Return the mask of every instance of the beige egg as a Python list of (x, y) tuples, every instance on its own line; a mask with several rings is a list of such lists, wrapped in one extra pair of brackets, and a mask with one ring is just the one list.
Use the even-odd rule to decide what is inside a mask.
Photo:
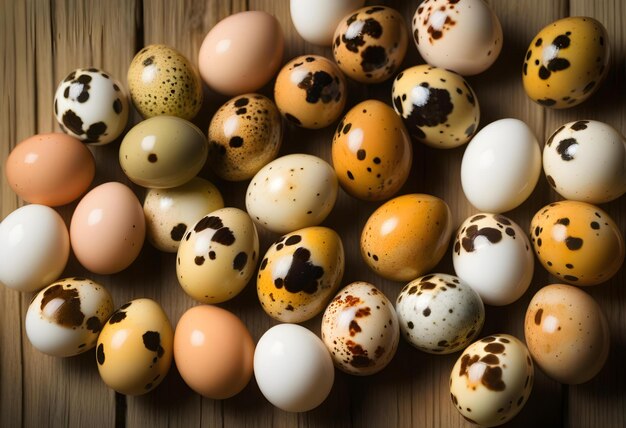
[(194, 65), (178, 51), (168, 46), (160, 44), (148, 45), (137, 53), (130, 65), (127, 76), (129, 89), (134, 106), (144, 118), (162, 115), (170, 115), (189, 120), (195, 117), (201, 107), (203, 99), (202, 84), (198, 73)]
[(221, 193), (212, 183), (199, 177), (195, 177), (188, 182), (178, 187), (167, 189), (148, 189), (143, 205), (146, 222), (147, 237), (150, 243), (161, 251), (175, 253), (188, 227), (194, 224), (205, 215), (211, 212), (224, 207), (224, 203)]
[(281, 145), (283, 133), (282, 119), (276, 105), (269, 99), (261, 95), (250, 93), (232, 99), (221, 106), (212, 119), (209, 128), (209, 149), (208, 164), (219, 177), (226, 180), (237, 181), (249, 179), (265, 165), (276, 157)]

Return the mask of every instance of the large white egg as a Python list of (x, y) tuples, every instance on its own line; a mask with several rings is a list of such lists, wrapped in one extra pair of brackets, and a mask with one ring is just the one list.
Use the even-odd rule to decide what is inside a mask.
[(467, 147), (463, 156), (461, 167), (461, 184), (466, 197), (472, 205), (482, 212), (500, 213), (512, 210), (521, 204), (529, 197), (536, 185), (541, 171), (541, 154), (537, 140), (531, 129), (523, 122), (517, 119), (508, 118), (493, 122), (477, 133)]
[(307, 41), (313, 44), (324, 46), (331, 46), (334, 32), (341, 19), (349, 13), (363, 6), (366, 0), (290, 0), (290, 12), (292, 21), (299, 35)]

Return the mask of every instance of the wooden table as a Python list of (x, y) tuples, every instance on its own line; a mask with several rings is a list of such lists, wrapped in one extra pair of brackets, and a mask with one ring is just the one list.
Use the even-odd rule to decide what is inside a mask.
[[(23, 321), (31, 296), (2, 288), (0, 292), (0, 427), (29, 426), (202, 426), (436, 427), (469, 426), (450, 404), (448, 381), (450, 370), (459, 354), (436, 356), (424, 354), (401, 341), (396, 357), (382, 373), (366, 378), (354, 377), (338, 372), (332, 393), (320, 408), (305, 414), (289, 414), (276, 409), (266, 401), (253, 380), (239, 396), (223, 401), (204, 400), (185, 386), (174, 366), (161, 386), (147, 396), (127, 397), (115, 393), (100, 382), (93, 350), (68, 360), (48, 357), (33, 349), (25, 336)], [(92, 66), (103, 68), (125, 83), (126, 71), (135, 52), (150, 43), (168, 43), (196, 62), (201, 41), (214, 24), (227, 15), (248, 9), (266, 10), (280, 19), (287, 41), (284, 61), (303, 53), (318, 53), (332, 58), (330, 50), (309, 45), (298, 36), (291, 22), (287, 0), (188, 0), (182, 1), (152, 0), (54, 0), (2, 0), (0, 11), (0, 81), (0, 157), (3, 163), (11, 149), (20, 141), (36, 133), (60, 130), (53, 117), (52, 104), (56, 84), (73, 68)], [(562, 123), (578, 119), (598, 119), (626, 131), (626, 33), (623, 22), (626, 17), (626, 2), (619, 0), (490, 0), (504, 28), (504, 48), (496, 64), (482, 75), (468, 78), (480, 101), (482, 126), (502, 117), (515, 117), (527, 122), (542, 143)], [(549, 22), (570, 15), (588, 15), (600, 20), (609, 31), (613, 61), (608, 79), (596, 95), (579, 107), (563, 111), (547, 110), (528, 100), (521, 86), (521, 67), (525, 49), (536, 32)], [(626, 427), (626, 273), (624, 267), (609, 283), (585, 289), (599, 301), (610, 322), (612, 346), (607, 364), (594, 380), (579, 386), (566, 387), (549, 379), (537, 369), (535, 386), (529, 401), (511, 426)], [(64, 274), (89, 276), (109, 287), (117, 306), (132, 298), (149, 297), (161, 302), (174, 325), (184, 311), (195, 304), (177, 285), (173, 254), (161, 254), (146, 243), (138, 260), (128, 269), (111, 277), (88, 274), (72, 256)], [(451, 207), (456, 226), (474, 211), (459, 188), (460, 163), (464, 148), (441, 152), (416, 144), (412, 173), (401, 193), (422, 192), (442, 197)], [(343, 284), (362, 279), (376, 284), (394, 301), (402, 284), (382, 280), (369, 271), (359, 256), (358, 239), (363, 223), (378, 204), (360, 202), (341, 192), (336, 207), (324, 224), (340, 231), (347, 253), (347, 269)], [(504, 307), (487, 307), (487, 319), (482, 335), (504, 332), (523, 338), (523, 318), (529, 299), (541, 287), (555, 281), (538, 263), (530, 290), (517, 303)], [(318, 131), (303, 131), (288, 125), (281, 154), (304, 151), (330, 160), (330, 144), (334, 127)], [(253, 283), (240, 296), (222, 305), (242, 318), (256, 340), (275, 323), (261, 310)], [(114, 179), (130, 185), (116, 161), (119, 141), (104, 147), (92, 148), (98, 166), (94, 186)], [(529, 200), (508, 215), (526, 229), (535, 211), (558, 198), (543, 176)], [(370, 97), (390, 102), (390, 82), (375, 86), (349, 85), (350, 106)], [(221, 188), (227, 205), (242, 207), (246, 183), (226, 184), (203, 172)], [(205, 131), (212, 115), (227, 98), (206, 91), (205, 104), (195, 122)], [(22, 204), (1, 174), (0, 190), (2, 218)], [(603, 206), (614, 218), (622, 231), (626, 230), (626, 196)], [(409, 25), (418, 1), (383, 1), (401, 11)], [(403, 68), (422, 62), (411, 42)], [(436, 270), (453, 274), (450, 251)], [(261, 232), (262, 251), (266, 250), (276, 235)], [(75, 203), (58, 209), (68, 223)], [(319, 333), (320, 315), (304, 325)], [(135, 123), (141, 119), (135, 111), (130, 119)], [(144, 189), (132, 186), (141, 199)], [(271, 83), (260, 92), (271, 94)]]

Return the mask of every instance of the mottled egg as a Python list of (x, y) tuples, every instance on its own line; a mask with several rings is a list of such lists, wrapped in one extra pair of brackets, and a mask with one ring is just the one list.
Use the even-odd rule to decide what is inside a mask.
[(75, 277), (62, 279), (56, 281), (35, 295), (28, 308), (25, 320), (25, 328), (28, 339), (35, 348), (44, 353), (60, 357), (67, 357), (79, 354), (92, 349), (96, 344), (97, 338), (103, 326), (113, 312), (113, 303), (110, 293), (101, 285), (89, 279)]
[(200, 219), (187, 231), (178, 248), (176, 270), (179, 283), (185, 292), (195, 300), (205, 303), (220, 303), (235, 297), (244, 288), (255, 272), (259, 250), (259, 239), (255, 225), (246, 212), (236, 208), (222, 208), (206, 215)]
[(343, 246), (340, 236), (334, 231), (325, 227), (310, 227), (295, 231), (282, 237), (269, 248), (261, 262), (257, 278), (257, 294), (262, 307), (268, 315), (282, 322), (300, 323), (310, 319), (322, 311), (336, 292), (343, 276), (345, 259)]
[(475, 133), (479, 124), (480, 114), (478, 101), (474, 92), (465, 79), (456, 73), (427, 65), (418, 65), (405, 70), (397, 75), (393, 83), (392, 92), (392, 99), (395, 110), (402, 117), (410, 135), (418, 141), (435, 148), (453, 148), (467, 143)]
[(562, 196), (567, 199), (593, 203), (604, 203), (618, 198), (626, 192), (626, 140), (618, 131), (609, 125), (598, 121), (590, 120), (580, 120), (575, 122), (571, 122), (563, 125), (552, 134), (547, 141), (543, 151), (543, 167), (549, 184)]
[(249, 184), (246, 195), (246, 207), (249, 214), (256, 223), (273, 232), (280, 233), (287, 233), (295, 230), (320, 224), (328, 215), (334, 206), (338, 191), (338, 185), (335, 172), (329, 164), (320, 158), (306, 154), (291, 154), (279, 158), (264, 166), (253, 178)]
[(527, 236), (517, 224), (503, 215), (482, 213), (468, 217), (461, 225), (456, 236), (452, 254), (454, 269), (458, 277), (476, 290), (485, 304), (499, 306), (510, 304), (520, 298), (528, 288), (531, 282), (534, 270), (534, 259)]
[(352, 283), (345, 287), (333, 299), (324, 312), (321, 329), (322, 340), (330, 352), (335, 366), (341, 370), (349, 374), (362, 376), (375, 374), (385, 368), (395, 355), (399, 341), (399, 325), (397, 316), (392, 304), (384, 294), (370, 283), (358, 281)]
[(97, 364), (100, 375), (105, 384), (119, 393), (127, 395), (141, 395), (149, 392), (158, 386), (167, 374), (170, 368), (172, 360), (173, 332), (169, 319), (161, 306), (155, 301), (145, 298), (139, 298), (131, 301), (121, 306), (109, 319), (102, 329), (97, 341), (96, 356)]
[(530, 226), (531, 240), (538, 259), (551, 274), (569, 283), (582, 286), (599, 284), (608, 280), (618, 271), (623, 263), (625, 255), (624, 237), (618, 226), (608, 214), (596, 206), (576, 201), (561, 201), (546, 206), (537, 212), (533, 218)]
[(199, 177), (195, 177), (188, 182), (178, 187), (167, 189), (148, 189), (143, 205), (146, 222), (147, 237), (151, 244), (161, 251), (176, 253), (180, 243), (186, 232), (188, 227), (194, 224), (201, 218), (209, 213), (224, 207), (224, 203), (221, 193), (212, 183)]
[(279, 73), (276, 79), (274, 90), (274, 99), (278, 108), (283, 116), (289, 121), (303, 128), (316, 129), (326, 127), (339, 118), (345, 105), (347, 97), (347, 87), (345, 78), (343, 74), (335, 63), (321, 56), (315, 55), (298, 56), (286, 64)]
[(363, 228), (360, 240), (361, 255), (368, 266), (382, 277), (396, 281), (409, 281), (423, 275), (435, 267), (445, 254), (452, 232), (452, 222), (450, 209), (446, 202), (434, 196), (423, 194), (409, 194), (394, 198), (379, 207), (368, 219)]
[(523, 66), (522, 77), (524, 89), (530, 98), (543, 106), (555, 108), (568, 108), (582, 103), (596, 91), (608, 73), (610, 54), (608, 35), (603, 25), (593, 18), (576, 16), (560, 19), (543, 28), (533, 39), (527, 51)]
[(361, 83), (380, 83), (390, 78), (396, 71), (404, 59), (408, 42), (408, 32), (402, 15), (394, 9), (383, 6), (369, 6), (360, 9), (344, 17), (339, 23), (334, 34), (333, 55), (340, 69), (349, 77)]
[(246, 94), (230, 100), (220, 107), (211, 120), (208, 133), (209, 145), (208, 163), (212, 170), (222, 179), (234, 181), (240, 181), (250, 179), (265, 165), (276, 157), (281, 146), (283, 134), (283, 126), (280, 114), (274, 102), (260, 94)]
[(458, 278), (447, 274), (435, 273), (415, 279), (406, 285), (401, 291), (396, 301), (396, 310), (402, 334), (410, 344), (422, 351), (437, 354), (449, 354), (463, 349), (476, 338), (483, 326), (485, 318), (484, 306), (478, 293)]
[(466, 0), (460, 1), (438, 0), (425, 0), (419, 4), (412, 21), (413, 38), (420, 54), (426, 62), (432, 65), (456, 72), (462, 75), (473, 75), (481, 73), (490, 67), (495, 61), (500, 53), (503, 43), (503, 36), (501, 24), (493, 10), (484, 0)]
[(508, 118), (498, 120), (489, 124), (478, 132), (467, 146), (461, 164), (461, 184), (465, 195), (471, 204), (482, 212), (499, 213), (512, 210), (524, 202), (530, 195), (534, 189), (541, 173), (541, 152), (536, 138), (531, 129), (523, 122), (517, 119)]
[(545, 287), (538, 291), (531, 301), (526, 312), (524, 325), (526, 342), (534, 361), (544, 373), (556, 381), (566, 384), (578, 384), (586, 382), (592, 378), (602, 369), (609, 353), (610, 341), (608, 322), (600, 307), (592, 297), (578, 288), (569, 285), (553, 284)]
[(363, 200), (374, 201), (385, 199), (397, 193), (406, 181), (410, 172), (413, 152), (410, 139), (400, 117), (386, 104), (376, 100), (368, 100), (358, 104), (349, 111), (340, 122), (333, 138), (332, 151), (332, 162), (342, 188), (351, 195)]
[(112, 142), (123, 132), (128, 120), (129, 111), (128, 98), (120, 83), (105, 72), (95, 68), (73, 70), (57, 87), (54, 99), (54, 114), (63, 131), (85, 143), (96, 145), (102, 145)]
[(136, 109), (144, 118), (148, 118), (160, 115), (176, 116), (188, 120), (194, 118), (200, 109), (203, 101), (202, 83), (195, 67), (186, 57), (172, 47), (161, 44), (154, 44), (145, 47), (136, 54), (130, 65), (127, 77), (131, 98)]
[(295, 28), (299, 35), (305, 40), (310, 43), (323, 46), (329, 46), (332, 44), (333, 34), (340, 20), (347, 14), (363, 6), (366, 0), (290, 0), (290, 15)]
[(123, 171), (131, 181), (141, 186), (151, 188), (170, 188), (182, 185), (190, 180), (198, 174), (204, 165), (208, 154), (208, 147), (207, 140), (202, 131), (190, 122), (174, 116), (157, 116), (145, 120), (134, 126), (125, 136), (120, 146), (119, 153), (119, 161)]
[(512, 419), (520, 412), (530, 395), (534, 380), (534, 366), (527, 348), (519, 339), (506, 334), (496, 334), (484, 338), (470, 345), (457, 360), (452, 370), (450, 378), (450, 390), (452, 403), (462, 416), (471, 423), (489, 427), (501, 425)]

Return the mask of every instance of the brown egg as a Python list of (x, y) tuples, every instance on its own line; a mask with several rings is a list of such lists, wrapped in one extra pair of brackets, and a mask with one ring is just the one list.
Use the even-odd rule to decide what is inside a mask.
[(536, 293), (528, 307), (525, 319), (525, 338), (531, 355), (543, 372), (553, 379), (566, 384), (578, 384), (586, 382), (592, 378), (601, 370), (608, 356), (610, 341), (608, 325), (606, 318), (600, 307), (593, 298), (583, 291), (573, 286), (558, 284), (553, 284), (543, 288)]

